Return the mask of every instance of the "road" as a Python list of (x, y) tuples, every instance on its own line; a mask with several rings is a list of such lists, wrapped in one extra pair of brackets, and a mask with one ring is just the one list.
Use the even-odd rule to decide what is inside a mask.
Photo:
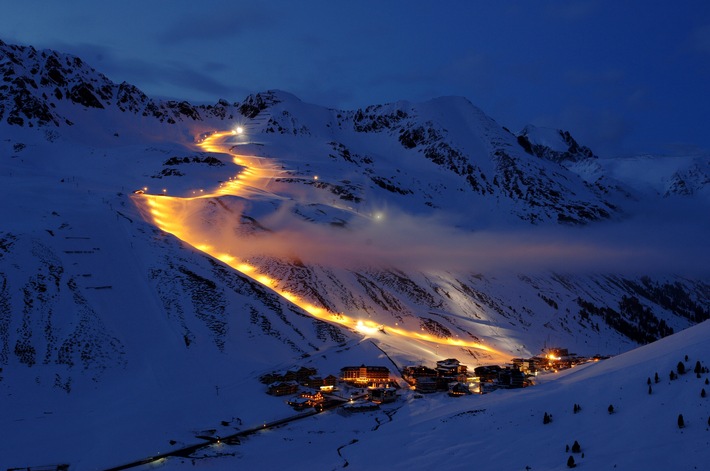
[[(305, 412), (269, 422), (265, 422), (263, 425), (239, 431), (233, 434), (222, 437), (210, 437), (199, 443), (188, 445), (178, 449), (141, 459), (115, 467), (107, 468), (103, 471), (118, 471), (158, 462), (165, 459), (177, 457), (187, 458), (192, 454), (199, 450), (213, 445), (219, 443), (230, 444), (239, 443), (239, 439), (252, 435), (260, 431), (271, 429), (282, 425), (309, 417), (325, 411), (337, 408), (347, 403), (348, 400), (338, 396), (332, 395), (329, 397), (331, 401), (320, 410), (313, 409)], [(353, 399), (359, 399), (364, 397), (368, 394), (363, 394), (353, 397)]]

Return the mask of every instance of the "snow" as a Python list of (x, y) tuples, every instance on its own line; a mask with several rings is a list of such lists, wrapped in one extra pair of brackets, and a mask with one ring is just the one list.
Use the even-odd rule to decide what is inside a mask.
[[(89, 109), (61, 100), (55, 110), (76, 125), (32, 128), (0, 124), (0, 217), (4, 221), (0, 239), (0, 425), (6, 432), (0, 444), (0, 467), (70, 463), (72, 470), (104, 469), (198, 442), (197, 435), (224, 436), (294, 414), (284, 398), (268, 396), (259, 375), (310, 365), (324, 377), (351, 363), (386, 366), (393, 372), (408, 365), (456, 357), (469, 367), (537, 354), (546, 342), (586, 354), (627, 352), (605, 361), (542, 377), (533, 388), (454, 398), (438, 393), (417, 398), (400, 378), (400, 399), (376, 411), (351, 414), (329, 411), (249, 436), (239, 446), (219, 445), (197, 452), (194, 465), (209, 469), (289, 467), (293, 469), (375, 469), (476, 466), (505, 469), (566, 469), (565, 445), (578, 440), (586, 456), (574, 458), (587, 469), (702, 469), (708, 457), (708, 404), (699, 397), (704, 379), (688, 373), (672, 383), (667, 374), (687, 354), (689, 370), (697, 360), (710, 363), (707, 322), (690, 328), (693, 322), (639, 294), (642, 304), (680, 333), (641, 348), (595, 317), (596, 326), (579, 318), (579, 298), (608, 309), (643, 286), (637, 278), (574, 271), (576, 254), (561, 249), (561, 266), (573, 272), (569, 275), (537, 269), (536, 262), (557, 256), (553, 244), (528, 244), (544, 237), (518, 216), (535, 213), (544, 229), (554, 233), (556, 220), (542, 209), (499, 191), (476, 193), (461, 174), (424, 156), (421, 148), (405, 149), (398, 138), (417, 126), (468, 158), (475, 175), (499, 175), (495, 152), (506, 152), (521, 174), (544, 176), (520, 190), (532, 192), (541, 181), (560, 192), (558, 200), (587, 207), (606, 204), (605, 196), (563, 167), (529, 156), (516, 147), (515, 137), (466, 100), (449, 96), (424, 103), (401, 102), (366, 109), (374, 123), (401, 120), (369, 133), (354, 130), (356, 112), (324, 109), (281, 92), (268, 92), (272, 104), (252, 121), (238, 115), (245, 132), (218, 153), (195, 148), (196, 135), (236, 125), (206, 113), (203, 121), (168, 123), (137, 113)], [(314, 303), (385, 327), (365, 333), (318, 321), (276, 293), (151, 224), (135, 203), (134, 189), (185, 196), (202, 189), (210, 192), (249, 166), (232, 163), (233, 152), (255, 156), (279, 171), (251, 193), (202, 202), (190, 215), (208, 236), (227, 232), (225, 253), (258, 246), (272, 232), (293, 258), (255, 251), (252, 261), (279, 285)], [(648, 158), (601, 162), (594, 171), (658, 195), (678, 161)], [(680, 283), (699, 306), (709, 307), (706, 279), (671, 275), (666, 266), (656, 282)], [(421, 331), (492, 346), (490, 352), (398, 336), (394, 328)], [(209, 155), (225, 163), (219, 167), (196, 163), (175, 166), (184, 176), (162, 176), (168, 159)], [(169, 458), (161, 464), (167, 469), (193, 468), (192, 458)], [(313, 182), (351, 190), (360, 200), (348, 200)], [(657, 371), (662, 379), (648, 396), (646, 379)], [(404, 191), (395, 193), (374, 183), (377, 176)], [(236, 209), (256, 225), (234, 223)], [(91, 71), (81, 72), (99, 84), (106, 79)], [(684, 413), (686, 429), (676, 428), (677, 414)], [(554, 415), (552, 424), (542, 425), (544, 411)], [(518, 260), (539, 249), (527, 266)], [(582, 413), (572, 414), (574, 403), (582, 405)], [(523, 275), (509, 267), (532, 268)], [(670, 203), (685, 210), (683, 199)]]
[(569, 144), (565, 142), (561, 135), (559, 130), (552, 128), (542, 127), (531, 125), (526, 125), (520, 134), (526, 136), (532, 144), (538, 144), (552, 149), (553, 151), (562, 152), (568, 151), (569, 147)]
[[(585, 469), (704, 469), (708, 457), (710, 404), (699, 396), (707, 374), (698, 379), (690, 372), (671, 382), (667, 374), (681, 360), (691, 369), (697, 359), (704, 363), (710, 352), (706, 340), (710, 334), (710, 324), (706, 322), (676, 335), (610, 359), (539, 378), (538, 385), (524, 390), (500, 390), (490, 394), (451, 398), (442, 393), (415, 398), (411, 393), (402, 393), (397, 403), (382, 405), (380, 411), (346, 415), (329, 412), (248, 438), (240, 446), (222, 450), (236, 453), (237, 457), (207, 458), (194, 460), (206, 469), (230, 466), (306, 469), (312, 467), (332, 469), (347, 465), (355, 469), (418, 469), (441, 466), (455, 468), (471, 464), (483, 468), (565, 470), (568, 456), (573, 455), (578, 465)], [(646, 379), (657, 371), (661, 379), (649, 396)], [(571, 447), (575, 440), (579, 442), (582, 453), (565, 452), (566, 444)], [(677, 427), (677, 414), (683, 414), (686, 425), (682, 430)], [(542, 418), (545, 412), (552, 414), (552, 422), (544, 426)], [(573, 404), (581, 405), (581, 412), (573, 413)], [(607, 413), (609, 404), (614, 405), (614, 414)], [(192, 466), (190, 460), (183, 460), (184, 468)], [(183, 469), (175, 459), (174, 468)]]

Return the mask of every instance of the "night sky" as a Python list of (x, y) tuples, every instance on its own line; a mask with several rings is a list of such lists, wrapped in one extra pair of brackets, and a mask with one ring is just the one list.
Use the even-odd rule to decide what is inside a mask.
[(442, 95), (464, 95), (502, 125), (516, 132), (528, 124), (566, 129), (602, 157), (644, 152), (671, 154), (710, 152), (710, 5), (707, 0), (671, 2), (645, 1), (529, 1), (507, 2), (471, 1), (431, 2), (395, 1), (361, 1), (353, 2), (272, 0), (268, 2), (218, 1), (56, 1), (3, 2), (0, 18), (0, 38), (8, 43), (55, 49), (77, 55), (116, 82), (128, 81), (152, 96), (211, 103), (222, 97), (230, 102), (242, 100), (247, 94), (274, 88), (291, 92), (303, 100), (335, 108), (350, 109), (400, 100), (422, 101)]

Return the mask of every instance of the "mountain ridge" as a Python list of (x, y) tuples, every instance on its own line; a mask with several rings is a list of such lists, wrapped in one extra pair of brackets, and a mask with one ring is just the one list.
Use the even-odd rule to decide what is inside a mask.
[[(280, 416), (281, 400), (264, 397), (258, 377), (271, 371), (309, 365), (335, 375), (344, 364), (387, 364), (394, 371), (410, 364), (455, 356), (470, 367), (538, 354), (545, 345), (561, 345), (583, 354), (622, 352), (685, 329), (710, 317), (710, 287), (701, 266), (708, 244), (686, 245), (696, 225), (678, 226), (672, 240), (653, 245), (659, 234), (638, 230), (639, 206), (651, 214), (661, 202), (680, 217), (702, 208), (708, 185), (702, 157), (644, 175), (652, 188), (629, 183), (649, 162), (615, 162), (579, 151), (574, 158), (529, 154), (516, 136), (463, 97), (444, 97), (421, 103), (399, 102), (346, 111), (311, 105), (286, 92), (269, 91), (248, 96), (242, 102), (200, 106), (151, 99), (130, 84), (117, 84), (70, 56), (0, 43), (0, 176), (5, 226), (0, 233), (0, 390), (10, 405), (1, 417), (4, 424), (23, 419), (18, 436), (29, 437), (39, 424), (37, 404), (47, 404), (53, 425), (66, 421), (71, 436), (87, 438), (70, 411), (88, 414), (93, 423), (107, 424), (112, 414), (127, 413), (112, 433), (113, 441), (129, 440), (137, 426), (152, 438), (133, 450), (147, 455), (175, 434), (188, 438), (195, 423), (237, 422), (226, 411), (252, 424)], [(186, 227), (198, 220), (206, 246), (211, 238), (255, 266), (260, 274), (248, 275), (159, 227), (159, 217), (137, 204), (161, 197), (187, 209), (161, 216)], [(382, 327), (366, 333), (315, 318), (257, 278), (274, 278), (276, 286), (334, 315), (349, 315)], [(200, 199), (196, 195), (241, 179), (249, 184), (262, 170), (266, 175), (247, 192)], [(123, 404), (114, 413), (88, 412), (80, 405), (85, 401)], [(99, 444), (92, 463), (121, 455), (111, 444)], [(447, 344), (450, 339), (489, 344), (495, 353)], [(395, 331), (421, 332), (442, 343), (398, 337)], [(196, 147), (217, 131), (228, 131), (211, 147)], [(564, 154), (573, 145), (557, 132), (566, 147), (546, 146)], [(244, 397), (260, 398), (256, 407), (244, 406)], [(656, 177), (676, 173), (679, 179), (662, 180)], [(181, 415), (183, 408), (205, 413)]]

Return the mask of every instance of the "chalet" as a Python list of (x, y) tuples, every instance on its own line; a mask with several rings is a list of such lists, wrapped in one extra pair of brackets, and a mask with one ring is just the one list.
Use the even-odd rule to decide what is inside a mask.
[(309, 401), (308, 399), (300, 396), (296, 397), (295, 397), (288, 401), (288, 405), (292, 407), (297, 410), (302, 410), (310, 406)]
[(505, 368), (500, 371), (498, 377), (498, 383), (500, 387), (509, 388), (520, 388), (528, 386), (529, 384), (524, 373), (522, 373), (519, 369), (513, 368)]
[(433, 393), (437, 391), (438, 387), (438, 383), (436, 378), (432, 377), (422, 377), (416, 379), (414, 386), (415, 390), (420, 393)]
[(404, 369), (403, 373), (403, 377), (407, 382), (411, 384), (415, 384), (421, 378), (429, 377), (430, 378), (435, 378), (438, 374), (437, 370), (420, 365), (418, 366), (409, 366)]
[(437, 362), (436, 370), (439, 376), (452, 376), (465, 375), (467, 372), (467, 367), (463, 365), (456, 359), (450, 359), (438, 361)]
[(273, 373), (268, 373), (261, 376), (260, 376), (259, 380), (264, 384), (268, 385), (276, 382), (283, 381), (283, 375), (275, 372), (271, 372)]
[(320, 388), (324, 383), (322, 378), (319, 376), (310, 376), (303, 381), (299, 381), (300, 384), (306, 387), (316, 389)]
[(489, 366), (480, 366), (475, 368), (474, 371), (476, 376), (479, 377), (481, 382), (488, 382), (497, 381), (500, 370), (501, 372), (501, 367), (497, 365), (491, 365)]
[(323, 379), (323, 386), (329, 386), (333, 387), (336, 385), (338, 378), (332, 374)]
[[(284, 373), (273, 372), (262, 375), (259, 379), (264, 384), (271, 384), (277, 382), (288, 382), (295, 381), (307, 387), (312, 387), (309, 383), (313, 377), (317, 374), (317, 370), (313, 368), (302, 367), (297, 370), (289, 370)], [(319, 387), (320, 385), (314, 386)]]
[(325, 378), (321, 378), (320, 376), (310, 376), (304, 380), (298, 382), (303, 386), (315, 389), (326, 387), (330, 387), (331, 390), (337, 383), (337, 379), (334, 375), (330, 375)]
[(301, 397), (308, 399), (311, 403), (313, 405), (317, 403), (322, 402), (326, 399), (325, 398), (322, 393), (323, 392), (317, 391), (314, 392), (308, 391), (301, 393), (300, 396)]
[(298, 396), (288, 401), (288, 404), (298, 410), (303, 409), (307, 407), (312, 407), (323, 402), (326, 399), (320, 391), (315, 392), (305, 391)]
[(282, 376), (282, 381), (296, 381), (297, 376), (297, 372), (294, 370), (289, 370), (287, 371)]
[(467, 379), (467, 368), (465, 365), (461, 365), (457, 359), (445, 359), (447, 360), (438, 361), (436, 366), (438, 385), (437, 383), (437, 388), (445, 392), (448, 388), (449, 383), (454, 382), (465, 382)]
[(390, 376), (390, 372), (388, 368), (381, 366), (365, 366), (364, 364), (358, 367), (352, 366), (345, 367), (341, 369), (341, 378), (344, 382), (361, 384), (380, 383), (384, 383), (389, 382)]
[(299, 386), (297, 382), (293, 381), (281, 381), (270, 384), (268, 387), (267, 393), (275, 396), (279, 396), (293, 394), (297, 392)]
[(389, 388), (375, 388), (370, 390), (370, 395), (372, 402), (380, 404), (383, 403), (390, 403), (396, 401), (396, 388), (387, 387)]
[(519, 370), (527, 375), (536, 375), (539, 369), (540, 369), (541, 359), (533, 357), (535, 358), (514, 358), (512, 361), (513, 368)]
[(466, 395), (470, 395), (471, 393), (467, 385), (463, 383), (458, 382), (454, 382), (449, 385), (448, 395), (452, 397), (458, 397)]
[(295, 373), (295, 379), (300, 383), (308, 380), (308, 378), (317, 374), (317, 370), (314, 368), (300, 367)]

